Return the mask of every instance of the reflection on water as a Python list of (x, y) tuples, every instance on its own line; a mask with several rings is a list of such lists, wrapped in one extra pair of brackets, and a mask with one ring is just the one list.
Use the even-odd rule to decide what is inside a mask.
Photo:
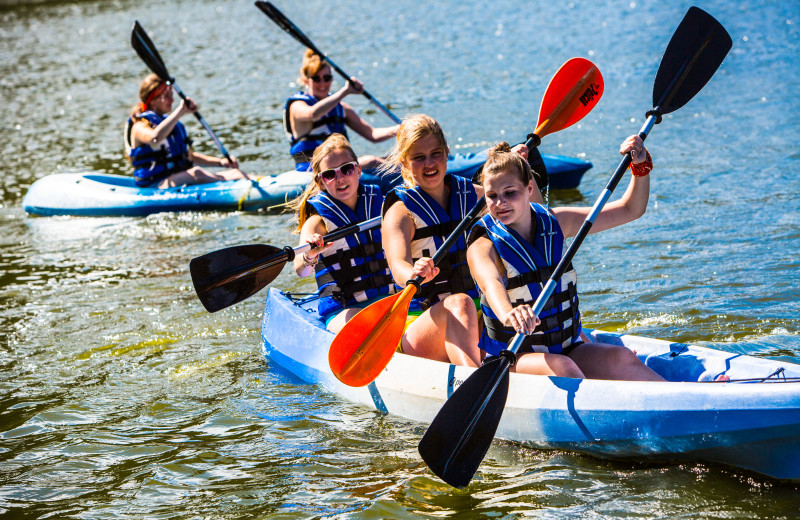
[[(425, 426), (357, 407), (291, 376), (262, 357), (258, 327), (265, 293), (212, 315), (204, 311), (194, 293), (187, 265), (192, 257), (239, 243), (295, 244), (291, 216), (277, 213), (191, 213), (131, 218), (26, 217), (19, 204), (27, 189), (39, 176), (67, 170), (129, 174), (121, 146), (121, 126), (147, 70), (129, 46), (128, 35), (135, 18), (145, 26), (182, 89), (199, 101), (203, 116), (248, 172), (273, 173), (291, 168), (281, 122), (283, 99), (292, 93), (302, 48), (250, 5), (189, 0), (177, 3), (43, 1), (0, 4), (0, 38), (7, 59), (0, 61), (0, 90), (9, 119), (0, 128), (5, 161), (0, 183), (0, 512), (12, 517), (277, 517), (418, 518), (422, 516), (584, 517), (791, 517), (797, 513), (797, 488), (724, 466), (663, 461), (604, 461), (570, 453), (532, 450), (514, 443), (496, 442), (469, 488), (455, 491), (433, 477), (415, 451)], [(583, 316), (589, 326), (717, 346), (728, 351), (799, 362), (798, 292), (800, 129), (791, 117), (800, 107), (796, 94), (800, 12), (795, 4), (706, 2), (700, 6), (721, 19), (735, 43), (721, 70), (698, 97), (654, 129), (647, 141), (656, 165), (648, 214), (632, 224), (589, 237), (574, 261), (581, 283)], [(520, 17), (519, 5), (456, 3), (385, 5), (356, 0), (279, 5), (313, 40), (398, 115), (425, 111), (440, 120), (455, 151), (472, 152), (501, 140), (518, 143), (532, 129), (542, 92), (556, 68), (571, 56), (589, 57), (600, 67), (606, 82), (605, 97), (585, 121), (543, 139), (542, 152), (583, 157), (595, 163), (577, 190), (550, 193), (550, 204), (591, 205), (618, 164), (617, 144), (640, 127), (650, 101), (652, 79), (668, 37), (687, 7), (653, 2), (542, 5)], [(312, 288), (286, 268), (271, 286), (298, 292)], [(198, 123), (185, 120), (198, 152), (217, 153)], [(364, 99), (347, 100), (376, 127), (389, 122)], [(385, 153), (387, 146), (352, 138), (358, 153)]]

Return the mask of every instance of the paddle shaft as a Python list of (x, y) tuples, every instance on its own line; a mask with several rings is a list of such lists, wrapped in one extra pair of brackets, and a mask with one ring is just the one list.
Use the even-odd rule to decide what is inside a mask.
[[(359, 363), (369, 350), (367, 346), (372, 344), (373, 339), (380, 336), (390, 323), (393, 314), (404, 307), (407, 314), (408, 304), (415, 294), (420, 290), (424, 277), (418, 276), (408, 281), (406, 287), (400, 294), (390, 310), (372, 329), (359, 348), (355, 350), (341, 370), (340, 377), (346, 378), (349, 373), (356, 368)], [(450, 249), (466, 230), (478, 219), (485, 204), (485, 200), (482, 196), (437, 250), (432, 259), (435, 266), (443, 257), (448, 254)]]
[[(293, 260), (297, 254), (302, 253), (310, 249), (313, 245), (306, 243), (292, 248), (288, 246), (284, 248), (282, 252), (268, 259), (250, 262), (237, 268), (237, 272), (221, 279), (208, 286), (206, 292), (237, 280), (274, 266), (280, 263)], [(332, 242), (353, 234), (371, 229), (379, 225), (381, 221), (381, 217), (375, 217), (366, 221), (340, 228), (322, 238), (326, 242)]]
[[(543, 309), (547, 301), (554, 291), (559, 280), (566, 270), (584, 240), (589, 233), (594, 222), (627, 170), (631, 163), (631, 153), (626, 153), (605, 188), (596, 201), (587, 217), (564, 255), (551, 275), (539, 296), (532, 307), (533, 314), (537, 317)], [(638, 135), (644, 141), (660, 115), (654, 113), (649, 115)], [(517, 333), (506, 349), (515, 354), (520, 347), (525, 337), (525, 333)]]
[[(558, 281), (567, 269), (584, 239), (588, 235), (595, 220), (629, 167), (631, 163), (631, 154), (627, 152), (621, 161), (612, 177), (599, 197), (564, 255), (551, 275), (532, 307), (533, 314), (538, 316), (555, 289)], [(474, 430), (480, 421), (502, 379), (498, 376), (487, 390), (481, 394), (479, 402), (470, 413), (470, 420), (458, 442), (452, 450), (443, 467), (443, 472), (447, 471), (449, 465), (469, 440)], [(516, 353), (527, 335), (519, 331), (508, 345), (507, 349), (512, 355), (505, 354), (500, 356), (500, 365), (496, 372), (501, 374), (510, 368)], [(638, 135), (644, 141), (658, 118), (658, 114), (650, 114)]]
[[(435, 253), (432, 258), (434, 265), (438, 264), (449, 252), (450, 248), (458, 241), (462, 234), (474, 224), (480, 216), (481, 212), (486, 204), (484, 197), (480, 197), (473, 208), (468, 212), (462, 220), (456, 227), (453, 232), (449, 235)], [(409, 285), (413, 285), (417, 288), (414, 292), (418, 291), (424, 279), (422, 276), (418, 276), (406, 283)]]
[[(363, 89), (361, 94), (365, 97), (387, 116), (396, 124), (401, 124), (402, 121), (386, 107), (376, 99), (365, 89)], [(350, 77), (347, 73), (334, 63), (328, 56), (315, 51), (323, 57), (328, 64), (342, 76), (344, 77), (346, 81), (349, 81)]]
[[(186, 101), (187, 97), (175, 82), (174, 78), (170, 76), (166, 66), (157, 49), (141, 25), (136, 20), (132, 32), (132, 45), (139, 56), (151, 70), (154, 73), (163, 81), (172, 86), (181, 98)], [(231, 157), (222, 143), (198, 111), (194, 111), (194, 115), (205, 129), (225, 158), (232, 163)]]
[[(231, 157), (222, 143), (215, 133), (197, 110), (193, 113), (193, 114), (200, 123), (205, 129), (225, 158), (231, 163), (232, 161)], [(171, 84), (177, 94), (185, 101), (188, 98), (175, 82), (173, 77), (173, 79), (167, 81)]]
[[(471, 410), (462, 425), (459, 439), (448, 448), (445, 456), (427, 461), (431, 468), (442, 468), (436, 473), (449, 483), (468, 484), (486, 452), (493, 436), (486, 436), (472, 443), (474, 432), (496, 431), (502, 414), (488, 415), (489, 402), (504, 402), (508, 392), (500, 390), (500, 379), (508, 378), (508, 372), (524, 339), (524, 334), (518, 333), (501, 353), (499, 362), (492, 361), (499, 369), (487, 375), (487, 363), (470, 376), (445, 404), (434, 419), (420, 444), (420, 454), (431, 454), (433, 449), (443, 444), (439, 438), (451, 438), (454, 432), (454, 411), (460, 415), (461, 408)], [(661, 116), (679, 109), (700, 91), (720, 66), (732, 43), (727, 31), (712, 17), (698, 8), (691, 7), (672, 37), (659, 67), (653, 90), (653, 109), (647, 113), (647, 119), (639, 135), (644, 141), (654, 125), (661, 121)], [(631, 162), (630, 154), (626, 154), (562, 259), (543, 288), (533, 307), (534, 314), (538, 315), (554, 291), (558, 280), (563, 274), (607, 201)], [(479, 377), (488, 391), (475, 391), (469, 383)], [(458, 456), (468, 448), (471, 454), (481, 454), (480, 456), (459, 460)], [(471, 391), (459, 392), (468, 387)], [(502, 392), (503, 399), (498, 399)]]
[[(302, 44), (306, 46), (322, 58), (338, 73), (348, 81), (352, 77), (342, 69), (325, 54), (290, 20), (270, 2), (258, 1), (254, 3), (272, 20), (280, 27)], [(367, 91), (364, 89), (361, 93), (396, 124), (400, 124), (401, 120)]]

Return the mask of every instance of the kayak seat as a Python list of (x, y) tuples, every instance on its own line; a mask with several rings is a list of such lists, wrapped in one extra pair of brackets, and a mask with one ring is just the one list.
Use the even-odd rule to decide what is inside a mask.
[(701, 360), (689, 353), (682, 353), (674, 356), (672, 352), (663, 352), (658, 354), (654, 353), (649, 355), (644, 359), (644, 364), (656, 372), (667, 380), (673, 382), (692, 382), (700, 380), (706, 369)]

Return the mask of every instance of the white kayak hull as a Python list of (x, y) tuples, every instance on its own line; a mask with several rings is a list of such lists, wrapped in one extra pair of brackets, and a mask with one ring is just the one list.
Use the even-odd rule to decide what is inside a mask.
[[(639, 358), (670, 381), (664, 383), (590, 380), (511, 374), (508, 401), (495, 437), (535, 447), (576, 451), (608, 458), (688, 459), (719, 462), (751, 470), (777, 479), (800, 480), (800, 382), (745, 383), (711, 383), (722, 372), (734, 379), (764, 378), (782, 368), (781, 378), (800, 378), (800, 365), (739, 355), (707, 348), (633, 336), (594, 331), (594, 337), (603, 342), (621, 344), (636, 351)], [(291, 302), (277, 290), (269, 290), (262, 325), (265, 356), (306, 382), (315, 383), (349, 400), (388, 413), (429, 424), (447, 398), (475, 370), (397, 353), (374, 383), (358, 389), (344, 385), (333, 376), (328, 365), (327, 352), (333, 336), (312, 312)]]

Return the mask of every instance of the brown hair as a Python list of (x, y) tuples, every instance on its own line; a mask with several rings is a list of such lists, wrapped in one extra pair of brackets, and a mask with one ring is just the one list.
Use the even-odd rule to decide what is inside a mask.
[(323, 58), (312, 50), (313, 49), (307, 48), (304, 54), (303, 61), (300, 71), (300, 75), (296, 81), (301, 85), (305, 84), (305, 80), (316, 74), (324, 67), (329, 64)]
[(502, 142), (489, 150), (488, 158), (482, 168), (478, 182), (482, 184), (487, 175), (494, 175), (513, 170), (523, 185), (527, 185), (534, 177), (530, 166), (526, 160), (519, 154), (511, 151), (510, 145), (506, 142)]
[(311, 163), (313, 175), (312, 180), (301, 195), (291, 201), (287, 204), (290, 209), (295, 212), (298, 220), (298, 226), (294, 233), (299, 233), (310, 214), (310, 210), (308, 200), (321, 191), (321, 183), (319, 179), (320, 167), (321, 161), (334, 151), (339, 150), (345, 150), (351, 156), (354, 161), (359, 160), (346, 137), (338, 133), (334, 133), (327, 138), (320, 146), (316, 148), (311, 159)]
[(132, 108), (130, 115), (134, 116), (142, 111), (143, 104), (151, 93), (163, 83), (160, 77), (155, 74), (150, 74), (141, 81), (139, 92), (139, 98), (141, 102)]
[(399, 167), (403, 178), (409, 186), (413, 186), (414, 182), (410, 172), (402, 165), (408, 156), (413, 145), (420, 140), (430, 135), (434, 135), (445, 150), (445, 154), (450, 152), (442, 129), (436, 120), (429, 116), (421, 114), (407, 116), (401, 124), (396, 136), (396, 142), (389, 154), (385, 163), (379, 168), (379, 172), (386, 173), (395, 170)]

